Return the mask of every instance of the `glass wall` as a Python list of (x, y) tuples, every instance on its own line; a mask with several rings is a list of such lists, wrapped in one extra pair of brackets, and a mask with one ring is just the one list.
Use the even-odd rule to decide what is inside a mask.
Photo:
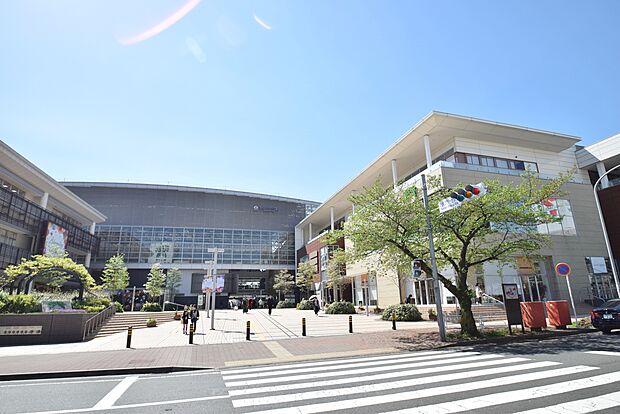
[(127, 263), (203, 263), (214, 258), (208, 249), (214, 247), (223, 248), (224, 252), (218, 255), (218, 263), (235, 265), (239, 264), (260, 265), (295, 265), (294, 232), (257, 230), (177, 227), (101, 225), (96, 228), (97, 235), (101, 240), (99, 252), (93, 262), (102, 264), (110, 257), (118, 253), (123, 254)]

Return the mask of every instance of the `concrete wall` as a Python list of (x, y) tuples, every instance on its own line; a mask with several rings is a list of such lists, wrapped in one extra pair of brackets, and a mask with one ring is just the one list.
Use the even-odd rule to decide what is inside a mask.
[(77, 342), (82, 341), (83, 333), (83, 326), (88, 319), (96, 314), (76, 313), (34, 313), (32, 314), (20, 314), (0, 315), (0, 326), (42, 326), (42, 330), (40, 335), (14, 335), (12, 336), (0, 335), (0, 346), (7, 346), (60, 343)]

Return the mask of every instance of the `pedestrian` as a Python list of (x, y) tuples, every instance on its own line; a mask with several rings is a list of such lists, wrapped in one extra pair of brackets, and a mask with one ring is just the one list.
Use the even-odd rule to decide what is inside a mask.
[(243, 309), (243, 314), (248, 313), (248, 300), (244, 298), (243, 301), (243, 305), (242, 303)]
[(199, 319), (199, 312), (196, 306), (192, 305), (192, 309), (190, 314), (193, 330), (194, 334), (196, 331), (196, 324)]
[(313, 305), (315, 315), (318, 316), (318, 315), (320, 308), (318, 299), (315, 298), (313, 301)]
[(271, 315), (273, 306), (273, 302), (274, 302), (272, 297), (270, 295), (267, 300), (268, 314)]
[(481, 288), (479, 284), (477, 283), (476, 282), (475, 289), (476, 303), (480, 304), (482, 303), (482, 299), (483, 293)]
[(186, 307), (185, 305), (181, 319), (182, 321), (183, 330), (183, 334), (187, 334), (188, 324), (189, 319), (190, 317), (190, 313), (187, 305)]
[(261, 310), (264, 306), (264, 302), (262, 297), (261, 297), (258, 302), (259, 308), (261, 308)]
[(413, 304), (413, 298), (412, 294), (409, 294), (409, 295), (406, 299), (405, 303), (408, 304)]

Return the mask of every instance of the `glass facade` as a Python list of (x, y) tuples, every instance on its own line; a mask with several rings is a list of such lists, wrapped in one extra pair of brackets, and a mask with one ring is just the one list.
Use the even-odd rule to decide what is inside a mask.
[(123, 254), (127, 263), (188, 263), (201, 264), (214, 258), (207, 250), (214, 247), (223, 248), (225, 252), (218, 254), (218, 263), (233, 265), (295, 265), (294, 232), (288, 231), (204, 228), (190, 227), (127, 226), (123, 225), (101, 225), (96, 227), (96, 233), (101, 241), (99, 252), (94, 258), (94, 262), (103, 265), (108, 258), (118, 253)]

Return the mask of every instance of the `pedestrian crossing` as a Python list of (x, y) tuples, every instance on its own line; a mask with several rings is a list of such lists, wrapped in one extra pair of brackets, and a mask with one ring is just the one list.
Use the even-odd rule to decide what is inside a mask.
[(530, 414), (591, 412), (620, 407), (620, 372), (602, 373), (598, 367), (583, 365), (570, 365), (557, 362), (510, 355), (480, 353), (472, 351), (428, 351), (342, 359), (223, 370), (222, 377), (236, 412), (265, 414), (353, 412), (358, 413), (450, 413), (474, 411), (487, 408), (496, 413), (526, 413)]

